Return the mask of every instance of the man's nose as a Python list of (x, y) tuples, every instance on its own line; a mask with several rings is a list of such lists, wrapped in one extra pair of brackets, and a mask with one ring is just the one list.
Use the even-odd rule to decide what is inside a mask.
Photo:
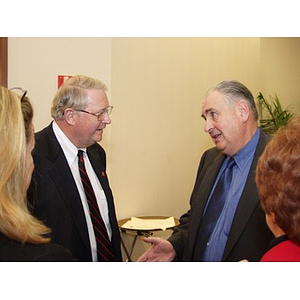
[(102, 121), (102, 123), (109, 124), (111, 123), (111, 119), (109, 115), (106, 113)]
[(208, 119), (205, 120), (204, 130), (207, 134), (208, 133), (212, 130), (213, 126), (212, 122)]

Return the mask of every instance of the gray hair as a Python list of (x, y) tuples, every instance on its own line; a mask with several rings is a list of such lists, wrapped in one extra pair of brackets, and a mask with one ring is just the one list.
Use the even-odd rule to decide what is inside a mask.
[(84, 109), (86, 107), (86, 103), (87, 97), (86, 90), (97, 89), (101, 90), (106, 91), (107, 89), (106, 85), (101, 81), (93, 78), (82, 75), (78, 75), (68, 78), (62, 85), (57, 92), (52, 102), (51, 115), (54, 119), (62, 119), (64, 112), (66, 108), (80, 109)]
[(253, 96), (249, 89), (241, 83), (237, 81), (233, 80), (229, 80), (227, 81), (223, 81), (219, 83), (214, 87), (210, 90), (210, 92), (214, 91), (218, 91), (223, 94), (227, 96), (226, 99), (228, 99), (230, 104), (231, 103), (237, 101), (237, 100), (242, 98), (242, 99), (246, 100), (249, 105), (249, 107), (252, 112), (255, 119), (256, 120), (258, 120), (258, 113)]

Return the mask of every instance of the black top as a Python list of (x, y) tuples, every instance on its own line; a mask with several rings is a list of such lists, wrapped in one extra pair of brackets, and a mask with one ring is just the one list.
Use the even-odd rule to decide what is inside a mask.
[(272, 240), (270, 244), (270, 249), (276, 246), (282, 242), (289, 240), (290, 239), (286, 236), (288, 235), (283, 235), (281, 236), (280, 236)]
[(9, 239), (0, 232), (0, 261), (13, 262), (32, 262), (36, 261), (45, 262), (52, 262), (56, 261), (58, 262), (73, 261), (72, 257), (72, 253), (68, 250), (58, 245), (54, 244), (36, 244), (22, 243)]

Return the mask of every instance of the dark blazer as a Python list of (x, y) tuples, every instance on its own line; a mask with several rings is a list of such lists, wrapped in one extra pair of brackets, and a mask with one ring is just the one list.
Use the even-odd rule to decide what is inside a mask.
[(0, 232), (0, 261), (11, 262), (51, 262), (60, 262), (73, 261), (71, 252), (69, 250), (65, 249), (59, 245), (51, 244), (36, 244), (22, 243), (9, 239)]
[[(238, 204), (226, 245), (223, 254), (222, 261), (238, 261), (242, 259), (247, 259), (250, 261), (258, 261), (268, 249), (271, 241), (274, 237), (267, 225), (265, 219), (265, 215), (261, 208), (255, 182), (255, 172), (258, 159), (262, 153), (270, 137), (261, 131), (260, 137), (245, 186)], [(197, 246), (198, 232), (201, 221), (204, 208), (209, 195), (220, 168), (226, 156), (215, 147), (206, 151), (203, 155), (201, 159), (194, 188), (190, 200), (190, 210), (180, 218), (180, 225), (177, 226), (169, 240), (172, 244), (177, 254), (177, 259), (184, 261), (198, 261), (198, 257), (194, 257), (194, 253)]]
[[(28, 199), (32, 206), (32, 213), (46, 224), (52, 231), (51, 239), (53, 243), (59, 244), (70, 250), (75, 258), (80, 261), (92, 261), (92, 259), (87, 226), (81, 200), (77, 188), (67, 161), (61, 148), (56, 138), (51, 124), (35, 135), (36, 143), (33, 156), (34, 157), (35, 169), (28, 194)], [(120, 237), (112, 194), (106, 173), (106, 155), (104, 149), (97, 143), (87, 148), (87, 154), (106, 195), (108, 206), (110, 223), (112, 230), (112, 244), (117, 261), (121, 261)]]

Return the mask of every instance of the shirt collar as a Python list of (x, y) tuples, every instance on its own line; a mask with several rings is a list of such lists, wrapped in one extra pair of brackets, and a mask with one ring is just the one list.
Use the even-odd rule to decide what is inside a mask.
[[(78, 150), (79, 150), (68, 138), (65, 134), (60, 128), (55, 121), (52, 124), (53, 130), (56, 137), (62, 149), (69, 164), (72, 165), (76, 158), (77, 158)], [(86, 148), (79, 148), (82, 150), (85, 152), (86, 152)]]
[(279, 243), (289, 240), (288, 236), (284, 234), (284, 235), (278, 237), (272, 240), (270, 244), (270, 248), (272, 248), (278, 245)]
[(246, 167), (246, 166), (250, 159), (251, 160), (254, 154), (259, 140), (260, 134), (260, 130), (258, 127), (255, 133), (246, 145), (235, 155), (234, 156), (235, 161), (239, 169), (242, 170)]

